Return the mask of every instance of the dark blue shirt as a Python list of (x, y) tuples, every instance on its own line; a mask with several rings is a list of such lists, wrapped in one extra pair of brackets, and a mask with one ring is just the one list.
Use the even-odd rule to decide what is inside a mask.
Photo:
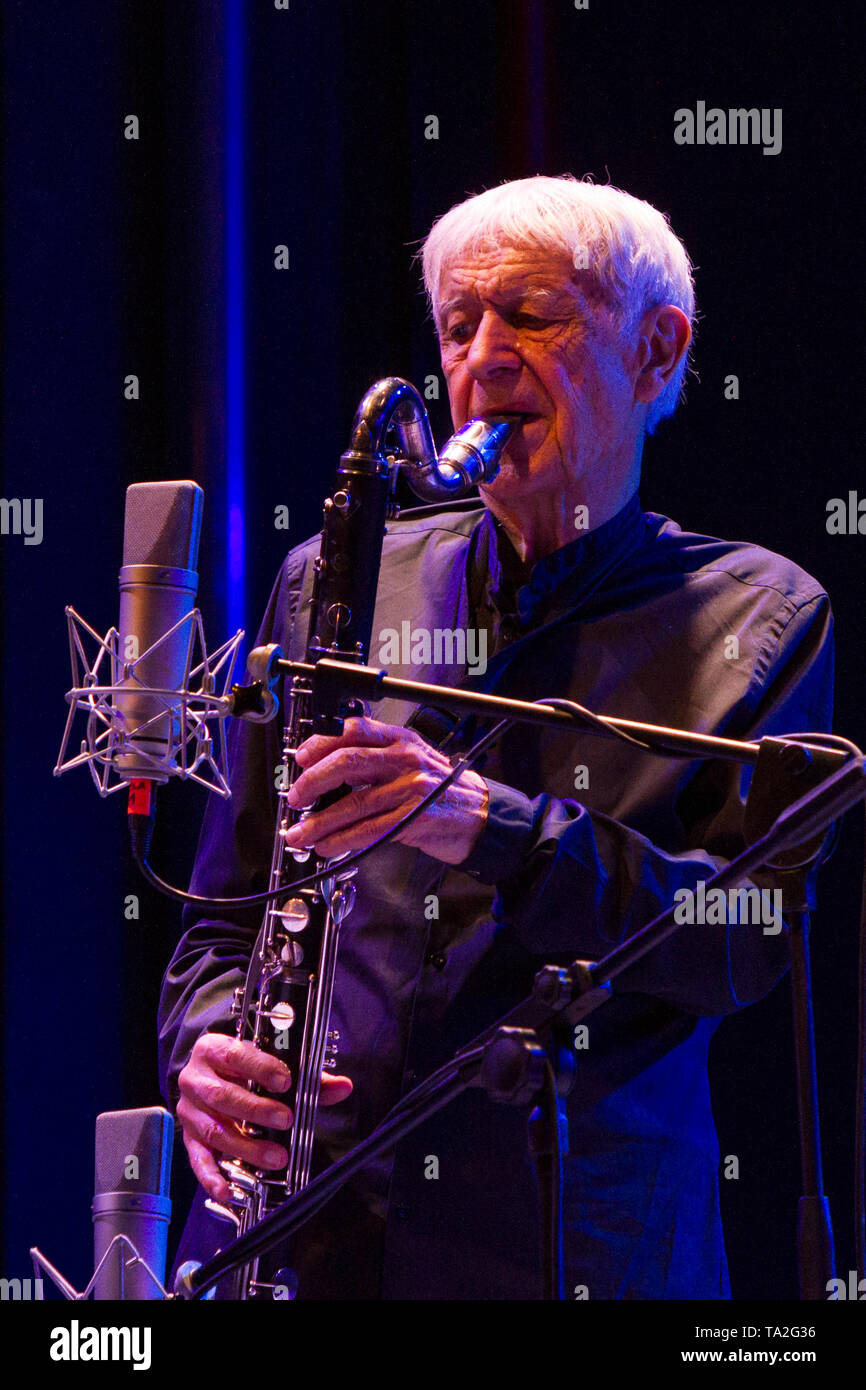
[[(320, 1165), (339, 1155), (373, 1128), (401, 1095), (525, 995), (540, 965), (602, 956), (741, 849), (743, 807), (751, 770), (733, 763), (661, 757), (598, 735), (513, 725), (477, 766), (490, 788), (489, 820), (471, 857), (454, 869), (400, 844), (387, 845), (360, 868), (356, 904), (343, 926), (333, 1019), (341, 1037), (338, 1068), (356, 1083), (349, 1101), (320, 1113)], [(606, 714), (742, 738), (831, 727), (832, 622), (827, 595), (801, 568), (757, 546), (685, 533), (671, 520), (642, 510), (636, 494), (617, 516), (529, 568), (480, 502), (419, 508), (388, 524), (369, 662), (389, 650), (391, 674), (482, 689), (523, 699), (565, 696)], [(720, 1017), (764, 996), (787, 967), (786, 934), (751, 924), (686, 926), (619, 980), (612, 1000), (592, 1016), (576, 1053), (576, 1081), (568, 1101), (570, 1150), (564, 1173), (566, 1289), (593, 1298), (729, 1298), (718, 1198), (719, 1155), (708, 1089), (707, 1048)], [(539, 1297), (535, 1188), (526, 1148), (525, 1115), (472, 1090), (421, 1127), (310, 1224), (295, 1255), (306, 1297), (519, 1299)], [(218, 897), (266, 888), (275, 824), (274, 770), (279, 761), (280, 720), (263, 727), (234, 721), (230, 735), (232, 801), (209, 801), (192, 887)], [(184, 932), (165, 977), (160, 1013), (161, 1063), (165, 1098), (176, 1103), (178, 1076), (199, 1033), (224, 1022), (259, 925), (258, 911), (202, 921), (188, 908)], [(291, 552), (278, 578), (259, 636), (302, 658), (317, 538)], [(433, 638), (469, 628), (487, 645), (486, 669), (456, 665), (453, 643)], [(204, 1255), (224, 1240), (224, 1226), (210, 1232), (199, 1202), (182, 1253)], [(369, 711), (385, 722), (407, 723), (413, 707), (387, 699)], [(445, 747), (458, 753), (482, 727), (468, 720)]]

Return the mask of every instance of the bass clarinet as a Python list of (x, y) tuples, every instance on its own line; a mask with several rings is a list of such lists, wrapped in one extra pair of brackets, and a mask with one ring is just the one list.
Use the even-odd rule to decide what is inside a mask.
[[(293, 753), (312, 733), (339, 734), (343, 719), (316, 710), (311, 681), (295, 676), (287, 694), (277, 818), (269, 885), (276, 898), (269, 900), (244, 987), (236, 992), (233, 1003), (237, 1034), (290, 1066), (294, 1091), (272, 1097), (293, 1107), (294, 1121), (288, 1135), (245, 1123), (242, 1130), (254, 1138), (272, 1138), (288, 1147), (289, 1160), (283, 1172), (257, 1170), (239, 1159), (220, 1161), (232, 1194), (227, 1204), (207, 1201), (208, 1208), (231, 1222), (241, 1236), (309, 1182), (322, 1068), (335, 1065), (336, 1040), (329, 1025), (340, 926), (353, 905), (355, 868), (347, 866), (314, 885), (292, 892), (292, 880), (310, 872), (311, 851), (286, 848), (284, 834), (304, 814), (288, 806), (287, 794), (298, 773)], [(424, 402), (412, 384), (393, 376), (375, 383), (361, 401), (354, 419), (349, 450), (342, 455), (333, 493), (325, 501), (320, 553), (315, 562), (305, 661), (314, 664), (320, 657), (367, 663), (386, 522), (397, 514), (393, 499), (397, 471), (403, 469), (414, 492), (424, 501), (458, 498), (494, 477), (514, 423), (504, 414), (472, 420), (454, 435), (437, 457)], [(297, 1292), (296, 1276), (275, 1257), (259, 1256), (238, 1272), (234, 1291), (237, 1299), (292, 1299)], [(327, 868), (327, 861), (311, 857), (316, 873)], [(251, 1081), (249, 1089), (269, 1095)], [(342, 714), (356, 712), (348, 703)], [(386, 439), (394, 443), (386, 455)]]

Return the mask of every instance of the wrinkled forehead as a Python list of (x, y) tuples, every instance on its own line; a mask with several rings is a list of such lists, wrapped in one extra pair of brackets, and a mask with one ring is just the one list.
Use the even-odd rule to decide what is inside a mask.
[(461, 247), (451, 248), (441, 265), (439, 278), (440, 288), (451, 279), (477, 278), (485, 285), (509, 285), (526, 280), (534, 284), (552, 285), (567, 282), (573, 269), (572, 261), (564, 250), (536, 245), (531, 242), (520, 242), (486, 239), (481, 242), (473, 242)]
[(541, 246), (530, 242), (488, 240), (452, 250), (441, 266), (434, 312), (440, 324), (451, 309), (471, 303), (488, 302), (502, 307), (529, 302), (535, 307), (553, 313), (565, 312), (578, 306), (586, 298), (588, 288), (586, 272), (577, 271), (572, 258), (566, 249), (553, 246)]

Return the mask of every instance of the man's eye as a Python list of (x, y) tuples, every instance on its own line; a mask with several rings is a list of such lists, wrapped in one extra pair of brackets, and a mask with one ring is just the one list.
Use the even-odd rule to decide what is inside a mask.
[(548, 319), (527, 313), (521, 313), (514, 314), (512, 321), (513, 325), (518, 327), (537, 328), (544, 328), (551, 322)]
[(462, 321), (447, 326), (446, 331), (446, 337), (453, 342), (460, 343), (466, 342), (471, 335), (471, 326), (467, 321)]

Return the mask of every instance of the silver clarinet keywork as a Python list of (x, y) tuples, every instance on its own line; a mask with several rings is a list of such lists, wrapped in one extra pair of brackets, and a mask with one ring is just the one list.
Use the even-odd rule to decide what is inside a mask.
[[(287, 794), (298, 774), (293, 753), (311, 733), (340, 734), (343, 719), (315, 708), (310, 681), (296, 677), (285, 694), (286, 713), (278, 789), (278, 810), (268, 889), (286, 894), (268, 906), (244, 988), (235, 993), (236, 1034), (289, 1065), (293, 1091), (272, 1097), (290, 1105), (295, 1119), (288, 1133), (243, 1125), (251, 1137), (270, 1137), (288, 1147), (289, 1161), (284, 1172), (260, 1171), (236, 1159), (221, 1162), (232, 1193), (228, 1205), (207, 1202), (211, 1210), (231, 1221), (242, 1235), (309, 1182), (322, 1069), (335, 1066), (337, 1038), (329, 1024), (340, 928), (354, 901), (353, 868), (338, 871), (315, 886), (293, 891), (292, 880), (328, 866), (309, 851), (286, 848), (285, 833), (304, 815), (288, 805)], [(315, 566), (305, 658), (310, 664), (323, 657), (364, 664), (368, 656), (386, 520), (394, 515), (393, 494), (397, 473), (402, 467), (414, 491), (426, 501), (458, 497), (494, 477), (514, 423), (505, 418), (473, 419), (454, 435), (437, 457), (424, 404), (414, 386), (398, 377), (378, 381), (366, 394), (355, 415), (349, 451), (342, 455), (334, 490), (325, 503), (321, 547)], [(239, 1272), (235, 1295), (242, 1299), (293, 1298), (295, 1277), (274, 1258), (261, 1255)]]

